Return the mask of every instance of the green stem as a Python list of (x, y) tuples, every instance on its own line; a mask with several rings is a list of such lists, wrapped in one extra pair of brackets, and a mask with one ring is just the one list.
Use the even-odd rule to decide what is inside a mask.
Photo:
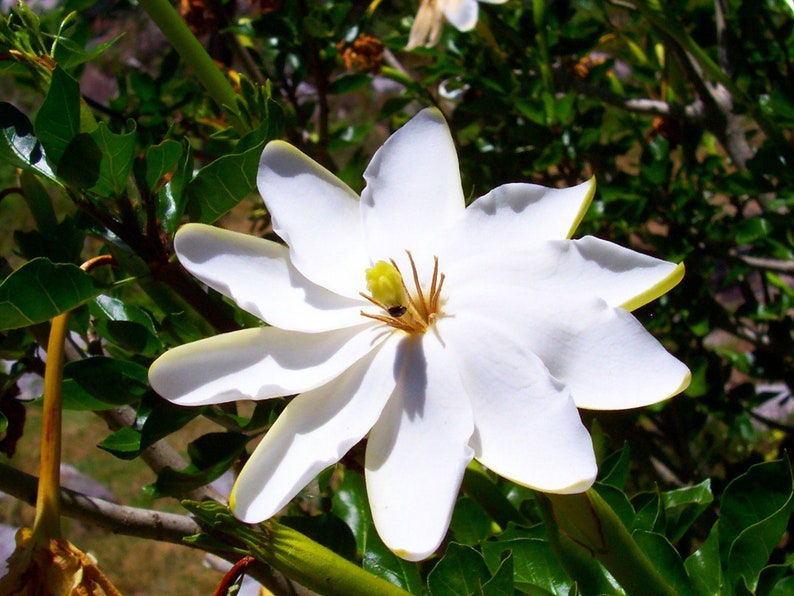
[[(193, 72), (208, 93), (219, 106), (226, 106), (234, 115), (238, 114), (237, 103), (238, 96), (222, 71), (218, 68), (204, 48), (179, 15), (167, 0), (139, 0), (139, 5), (143, 8)], [(248, 131), (240, 118), (234, 118), (232, 124), (240, 136)]]
[(591, 557), (596, 557), (630, 595), (636, 594), (644, 596), (675, 596), (675, 591), (661, 576), (652, 562), (639, 547), (627, 529), (608, 504), (593, 488), (584, 493), (568, 495), (559, 495), (547, 494), (542, 496), (551, 504), (550, 529), (549, 533), (558, 532), (588, 551)]
[(277, 522), (265, 522), (268, 539), (257, 544), (256, 551), (264, 560), (286, 576), (304, 586), (326, 596), (349, 596), (353, 594), (365, 594), (369, 596), (405, 596), (409, 593), (389, 582), (361, 568), (305, 536), (299, 532)]
[(61, 539), (60, 514), (61, 510), (60, 495), (61, 429), (62, 411), (62, 385), (64, 361), (64, 346), (67, 330), (68, 312), (55, 317), (52, 322), (47, 349), (47, 362), (45, 368), (41, 440), (40, 473), (36, 504), (36, 514), (33, 526), (33, 540), (55, 538)]

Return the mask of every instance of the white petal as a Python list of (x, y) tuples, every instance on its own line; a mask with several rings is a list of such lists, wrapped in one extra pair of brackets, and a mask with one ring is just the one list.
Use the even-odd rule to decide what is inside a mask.
[(475, 423), (475, 433), (471, 444), (479, 461), (498, 474), (525, 486), (546, 492), (571, 493), (584, 491), (592, 485), (598, 472), (592, 442), (567, 388), (553, 378), (538, 357), (524, 351), (508, 330), (480, 318), (460, 315), (439, 321), (438, 327), (443, 339), (458, 357), (458, 368), (472, 403)]
[(475, 28), (478, 18), (478, 5), (476, 0), (447, 0), (442, 2), (445, 18), (456, 28), (461, 31), (470, 31)]
[(409, 51), (417, 47), (424, 45), (431, 47), (436, 44), (440, 35), (441, 28), (440, 26), (441, 14), (438, 10), (435, 2), (430, 0), (421, 0), (420, 5), (409, 35), (409, 40), (405, 49)]
[(441, 231), (459, 218), (465, 210), (456, 151), (447, 125), (439, 110), (425, 109), (392, 135), (377, 152), (363, 174), (368, 184), (362, 193), (362, 211), (365, 237), (372, 261), (403, 258), (405, 249), (410, 249), (419, 262), (431, 260)]
[(686, 366), (674, 357), (629, 313), (622, 309), (608, 306), (603, 300), (577, 296), (573, 294), (555, 294), (519, 289), (491, 288), (481, 285), (456, 292), (445, 309), (451, 316), (456, 312), (471, 312), (490, 320), (508, 325), (514, 330), (514, 336), (526, 349), (539, 357), (552, 375), (566, 384), (577, 406), (583, 408), (608, 410), (641, 407), (669, 398), (686, 388), (691, 377)]
[(332, 174), (289, 144), (274, 140), (266, 146), (262, 154), (257, 180), (259, 190), (271, 215), (274, 231), (289, 245), (291, 259), (296, 268), (313, 282), (340, 294), (356, 298), (359, 291), (365, 287), (365, 269), (371, 265), (363, 248), (360, 224), (359, 200), (353, 191)]
[(449, 231), (443, 247), (443, 256), (454, 255), (458, 258), (489, 252), (507, 253), (531, 248), (543, 241), (570, 238), (587, 209), (595, 192), (595, 180), (591, 180), (570, 188), (556, 189), (530, 184), (516, 183), (500, 186), (471, 203), (456, 226)]
[(394, 361), (396, 342), (387, 342), (382, 346), (327, 384), (302, 394), (292, 400), (259, 444), (239, 475), (230, 498), (231, 507), (237, 517), (246, 523), (257, 523), (274, 515), (279, 511), (322, 470), (335, 463), (368, 432), (380, 415), (384, 405), (395, 387)]
[(402, 369), (396, 390), (370, 434), (366, 454), (366, 482), (375, 526), (384, 543), (398, 555), (408, 560), (421, 560), (434, 552), (445, 536), (466, 465), (471, 461), (473, 453), (468, 444), (473, 428), (471, 406), (455, 370), (454, 360), (434, 335), (429, 333), (422, 336), (406, 338), (402, 344)]
[(507, 2), (509, 0), (477, 0), (482, 3), (495, 4), (503, 4)]
[(294, 394), (317, 387), (333, 379), (373, 349), (386, 335), (375, 326), (367, 324), (361, 327), (311, 334), (283, 330), (272, 327), (243, 330), (216, 336), (177, 347), (167, 352), (155, 361), (149, 371), (149, 379), (153, 389), (163, 397), (177, 404), (193, 406), (227, 402), (242, 399), (262, 399)]
[(460, 285), (505, 286), (505, 291), (519, 287), (551, 295), (583, 297), (599, 297), (610, 305), (636, 308), (656, 298), (679, 282), (683, 275), (683, 266), (648, 256), (606, 241), (589, 236), (577, 240), (565, 240), (547, 241), (524, 250), (507, 254), (492, 252), (461, 259), (451, 259), (451, 265), (441, 261), (441, 268), (446, 274), (449, 294), (454, 294), (453, 286)]
[(175, 248), (181, 264), (193, 275), (214, 289), (235, 301), (240, 307), (272, 325), (285, 329), (309, 332), (323, 331), (362, 324), (360, 309), (369, 304), (362, 299), (356, 300), (333, 293), (311, 282), (290, 264), (287, 247), (267, 240), (202, 224), (188, 224), (180, 228), (175, 238)]

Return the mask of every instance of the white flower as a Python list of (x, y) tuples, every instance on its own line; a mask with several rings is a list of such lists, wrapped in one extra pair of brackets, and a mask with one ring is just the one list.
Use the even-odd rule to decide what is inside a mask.
[(432, 553), (444, 537), (465, 468), (474, 457), (497, 474), (541, 491), (572, 494), (591, 487), (597, 472), (592, 443), (576, 408), (619, 409), (645, 406), (679, 393), (691, 376), (627, 311), (661, 295), (681, 279), (683, 268), (592, 237), (569, 240), (595, 192), (593, 181), (566, 190), (507, 183), (465, 207), (456, 154), (447, 126), (439, 112), (428, 108), (417, 115), (380, 148), (365, 172), (366, 186), (360, 199), (342, 182), (286, 142), (270, 142), (263, 151), (257, 181), (276, 231), (288, 246), (204, 225), (184, 225), (174, 241), (180, 261), (192, 274), (271, 326), (224, 334), (173, 349), (156, 361), (149, 374), (153, 388), (164, 397), (181, 405), (203, 405), (242, 399), (264, 399), (298, 393), (262, 440), (240, 475), (230, 498), (236, 516), (246, 522), (259, 522), (276, 514), (319, 473), (368, 435), (365, 460), (366, 484), (376, 527), (384, 542), (401, 557), (418, 561)]
[(410, 50), (423, 45), (429, 47), (436, 45), (440, 38), (443, 16), (459, 30), (464, 32), (473, 30), (478, 20), (478, 1), (494, 4), (503, 4), (508, 0), (420, 0), (420, 5), (409, 35), (409, 40), (405, 50)]

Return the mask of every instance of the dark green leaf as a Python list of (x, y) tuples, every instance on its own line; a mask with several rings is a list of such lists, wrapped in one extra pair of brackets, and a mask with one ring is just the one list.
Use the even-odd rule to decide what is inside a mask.
[(450, 542), (443, 557), (430, 572), (427, 582), (431, 596), (471, 596), (481, 594), (481, 586), (491, 579), (491, 575), (483, 559), (482, 555), (472, 548)]
[(57, 66), (53, 71), (49, 90), (36, 116), (34, 127), (36, 136), (43, 146), (48, 158), (58, 171), (60, 160), (68, 145), (80, 131), (80, 91), (78, 82), (61, 68)]
[(182, 144), (174, 140), (168, 139), (159, 144), (149, 147), (145, 156), (145, 177), (146, 183), (149, 189), (156, 189), (162, 182), (163, 177), (177, 167), (183, 152)]
[(138, 401), (149, 389), (146, 368), (129, 361), (118, 360), (102, 356), (97, 356), (67, 363), (64, 368), (64, 408), (79, 410), (104, 410)]
[(685, 568), (691, 581), (694, 593), (700, 596), (711, 596), (722, 593), (723, 581), (722, 567), (720, 561), (719, 542), (720, 544), (718, 521), (713, 526), (707, 539), (700, 548), (688, 557), (685, 562)]
[(630, 462), (630, 452), (628, 444), (624, 444), (623, 448), (607, 457), (599, 466), (599, 481), (600, 483), (612, 486), (618, 489), (623, 489), (628, 474)]
[(505, 553), (498, 567), (494, 572), (491, 579), (486, 582), (483, 586), (482, 592), (483, 596), (514, 596), (515, 592), (514, 585), (513, 558), (512, 553)]
[(140, 432), (129, 427), (123, 427), (118, 430), (113, 432), (100, 443), (98, 447), (121, 459), (130, 460), (137, 457), (141, 449), (141, 436)]
[(0, 102), (0, 160), (9, 165), (36, 172), (52, 180), (57, 180), (45, 158), (42, 145), (33, 133), (33, 125), (27, 117), (10, 103)]
[(44, 258), (38, 258), (27, 262), (0, 283), (0, 329), (13, 329), (47, 321), (84, 303), (97, 295), (101, 292), (94, 279), (75, 265), (67, 264), (56, 264)]
[(261, 146), (255, 146), (240, 154), (232, 154), (221, 157), (201, 169), (187, 185), (186, 192), (188, 197), (187, 210), (192, 221), (207, 223), (213, 222), (223, 215), (254, 191), (257, 171), (261, 150)]
[(792, 472), (787, 459), (755, 465), (728, 485), (721, 500), (720, 537), (720, 552), (728, 584), (733, 586), (743, 578), (751, 589), (755, 587), (759, 575), (769, 559), (770, 555), (785, 531), (792, 508)]
[(39, 231), (45, 235), (54, 233), (58, 223), (51, 199), (46, 189), (36, 176), (29, 169), (24, 169), (19, 176), (20, 185), (23, 192), (23, 197), (35, 221)]
[(119, 134), (111, 132), (104, 123), (100, 122), (97, 128), (91, 132), (91, 136), (94, 140), (102, 153), (102, 158), (97, 183), (89, 190), (101, 196), (112, 196), (121, 194), (125, 189), (133, 164), (135, 145), (135, 123), (131, 120), (128, 124), (130, 132)]
[[(162, 227), (169, 235), (173, 235), (176, 231), (183, 215), (187, 198), (186, 188), (192, 174), (193, 162), (192, 150), (189, 143), (184, 143), (184, 151), (170, 180), (157, 192), (157, 215)], [(148, 164), (147, 166), (147, 178), (148, 176)]]
[(158, 338), (152, 318), (143, 310), (106, 295), (101, 295), (89, 304), (89, 310), (95, 321), (95, 326), (99, 334), (123, 349), (136, 354), (155, 356), (162, 352), (162, 344)]
[(372, 79), (372, 76), (364, 73), (353, 73), (342, 75), (333, 80), (328, 87), (328, 93), (333, 94), (340, 94), (349, 93), (359, 89), (371, 83)]
[(450, 525), (450, 530), (454, 541), (462, 544), (473, 546), (478, 544), (492, 534), (492, 520), (483, 510), (480, 506), (471, 499), (466, 497), (463, 497), (458, 500), (455, 507)]
[(533, 590), (541, 589), (544, 593), (557, 594), (567, 594), (574, 584), (563, 569), (549, 542), (544, 540), (525, 538), (515, 538), (507, 540), (489, 540), (482, 545), (484, 559), (490, 571), (495, 573), (501, 563), (503, 552), (508, 551), (512, 554), (512, 564), (514, 571), (514, 579), (516, 588), (533, 594)]
[(713, 500), (710, 485), (711, 480), (707, 479), (697, 485), (674, 490), (662, 493), (662, 501), (664, 505), (667, 524), (666, 535), (671, 542), (676, 543), (692, 525), (699, 516), (706, 510)]
[(97, 185), (99, 181), (102, 164), (104, 157), (101, 149), (92, 135), (86, 132), (75, 135), (64, 149), (57, 166), (57, 170), (59, 177), (71, 185), (86, 190), (90, 189)]
[(632, 536), (640, 548), (653, 563), (657, 571), (674, 590), (675, 594), (683, 596), (693, 593), (694, 589), (690, 581), (679, 554), (666, 538), (662, 535), (657, 533), (639, 530), (632, 533)]

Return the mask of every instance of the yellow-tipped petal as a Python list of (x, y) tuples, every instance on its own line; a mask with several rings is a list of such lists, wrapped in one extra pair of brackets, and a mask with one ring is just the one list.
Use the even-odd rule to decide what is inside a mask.
[(594, 197), (596, 189), (596, 180), (594, 175), (589, 179), (590, 185), (586, 195), (578, 211), (566, 236), (569, 240), (571, 238), (581, 222), (591, 203)]
[(622, 304), (621, 307), (629, 311), (632, 311), (654, 300), (667, 292), (677, 285), (683, 278), (685, 271), (684, 263), (682, 262), (666, 277), (643, 292)]

